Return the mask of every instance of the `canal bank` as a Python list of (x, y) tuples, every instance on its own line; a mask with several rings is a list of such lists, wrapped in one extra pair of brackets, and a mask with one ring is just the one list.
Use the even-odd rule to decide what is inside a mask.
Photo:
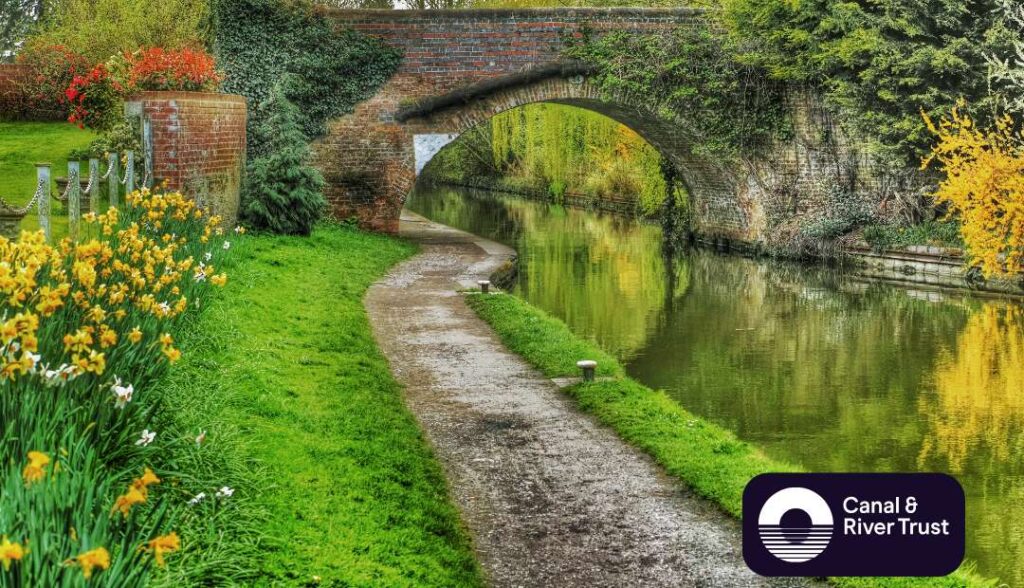
[[(1021, 427), (1019, 368), (1011, 357), (1020, 337), (1015, 304), (917, 288), (901, 288), (850, 278), (835, 270), (694, 251), (675, 259), (661, 254), (659, 229), (618, 218), (516, 199), (449, 191), (414, 195), (409, 205), (432, 217), (510, 245), (520, 252), (519, 273), (510, 288), (519, 296), (568, 323), (570, 330), (608, 350), (632, 377), (667, 394), (700, 418), (723, 426), (776, 459), (797, 464), (810, 471), (946, 471), (963, 482), (968, 496), (968, 560), (985, 563), (981, 571), (1014, 584), (1018, 559), (1016, 482), (1021, 480), (1020, 461), (1012, 458)], [(954, 578), (925, 583), (952, 586), (964, 583)], [(973, 377), (973, 365), (989, 366)]]
[(741, 560), (738, 525), (714, 506), (673, 481), (647, 457), (575, 407), (554, 382), (506, 349), (488, 326), (471, 311), (458, 291), (489, 275), (506, 262), (513, 252), (497, 244), (414, 216), (403, 217), (402, 235), (422, 245), (422, 253), (395, 269), (369, 290), (366, 304), (377, 339), (405, 393), (406, 402), (419, 421), (445, 468), (455, 500), (473, 536), (476, 551), (492, 585), (665, 586), (675, 585), (758, 586), (805, 584), (799, 581), (771, 580), (753, 575)]

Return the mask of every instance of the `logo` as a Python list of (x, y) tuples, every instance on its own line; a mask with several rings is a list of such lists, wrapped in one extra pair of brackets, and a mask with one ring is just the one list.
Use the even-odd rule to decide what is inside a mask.
[(937, 473), (857, 474), (853, 473), (815, 474), (761, 474), (749, 482), (743, 493), (743, 558), (752, 571), (764, 576), (944, 576), (958, 568), (964, 557), (966, 526), (964, 492), (954, 477)]
[(793, 563), (803, 563), (815, 558), (825, 550), (832, 538), (834, 523), (832, 513), (826, 501), (818, 494), (806, 488), (800, 487), (789, 487), (774, 493), (764, 504), (758, 516), (758, 530), (761, 541), (771, 554), (783, 561)]

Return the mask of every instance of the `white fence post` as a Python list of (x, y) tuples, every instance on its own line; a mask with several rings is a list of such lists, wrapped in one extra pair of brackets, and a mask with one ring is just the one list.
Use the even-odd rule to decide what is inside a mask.
[(38, 217), (39, 227), (43, 231), (46, 242), (51, 242), (52, 234), (50, 220), (51, 195), (50, 176), (50, 163), (36, 163), (38, 184), (42, 190), (38, 200)]
[(80, 161), (68, 161), (68, 172), (67, 176), (68, 182), (67, 191), (68, 189), (67, 201), (69, 228), (69, 235), (72, 240), (77, 240), (79, 231), (79, 225), (81, 214), (81, 206)]

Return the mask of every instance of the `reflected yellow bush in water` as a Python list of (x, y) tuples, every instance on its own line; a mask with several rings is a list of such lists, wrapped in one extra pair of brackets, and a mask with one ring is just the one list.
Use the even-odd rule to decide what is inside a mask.
[(947, 351), (940, 356), (934, 376), (935, 392), (919, 398), (920, 413), (930, 422), (930, 431), (924, 438), (919, 458), (922, 469), (935, 458), (942, 459), (951, 473), (963, 473), (970, 460), (978, 460), (981, 467), (1020, 455), (1024, 440), (1024, 325), (1021, 306), (989, 303), (973, 314), (958, 340), (955, 351)]

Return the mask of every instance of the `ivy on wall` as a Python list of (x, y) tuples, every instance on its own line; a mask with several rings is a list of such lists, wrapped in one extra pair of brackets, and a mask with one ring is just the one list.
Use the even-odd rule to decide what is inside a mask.
[(737, 60), (726, 39), (713, 26), (681, 27), (670, 34), (648, 35), (613, 33), (594, 39), (585, 34), (582, 40), (572, 43), (566, 51), (567, 57), (584, 61), (597, 67), (596, 82), (608, 94), (640, 97), (642, 101), (654, 105), (663, 116), (683, 123), (694, 138), (693, 148), (695, 152), (718, 158), (729, 158), (754, 154), (770, 146), (774, 140), (787, 138), (792, 132), (787, 111), (784, 85), (769, 78), (764, 68)]
[(275, 85), (282, 82), (286, 99), (298, 108), (300, 127), (309, 140), (326, 133), (326, 122), (350, 111), (356, 103), (371, 96), (396, 70), (401, 57), (399, 52), (376, 39), (339, 26), (324, 16), (309, 2), (283, 0), (214, 0), (215, 37), (214, 48), (218, 63), (226, 75), (222, 91), (244, 95), (249, 99), (249, 156), (253, 157), (265, 154), (266, 149), (258, 139), (266, 116), (262, 109)]
[(936, 118), (948, 113), (959, 97), (967, 98), (976, 113), (992, 114), (1003, 101), (998, 88), (989, 83), (987, 56), (1009, 56), (1015, 36), (996, 9), (1000, 0), (879, 0), (868, 2), (821, 0), (723, 0), (725, 27), (744, 45), (739, 58), (767, 69), (773, 78), (790, 83), (811, 84), (821, 89), (827, 102), (843, 112), (842, 122), (865, 139), (874, 141), (876, 154), (898, 166), (916, 167), (932, 142), (920, 116), (922, 110)]

